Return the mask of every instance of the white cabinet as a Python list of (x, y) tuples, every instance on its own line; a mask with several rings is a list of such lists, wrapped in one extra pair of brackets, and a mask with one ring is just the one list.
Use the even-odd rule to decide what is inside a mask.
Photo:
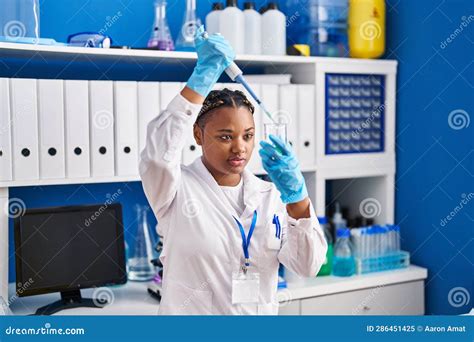
[(295, 282), (288, 284), (288, 288), (281, 290), (278, 294), (280, 301), (279, 315), (423, 315), (425, 311), (424, 306), (424, 281), (427, 277), (427, 270), (411, 264), (408, 268), (389, 271), (377, 272), (349, 277), (342, 277), (328, 276), (312, 278), (302, 278)]

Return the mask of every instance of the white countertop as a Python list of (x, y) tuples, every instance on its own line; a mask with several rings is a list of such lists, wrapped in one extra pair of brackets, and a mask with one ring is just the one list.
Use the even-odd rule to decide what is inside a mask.
[(320, 296), (369, 288), (426, 279), (427, 277), (427, 269), (413, 265), (410, 265), (408, 268), (370, 273), (348, 277), (324, 276), (313, 278), (301, 278), (300, 281), (288, 283), (287, 288), (280, 291), (287, 291), (291, 294), (290, 296), (293, 300), (298, 299)]
[[(301, 299), (363, 289), (427, 279), (427, 269), (412, 265), (405, 269), (378, 272), (348, 277), (325, 276), (314, 278), (304, 278), (296, 282), (288, 283), (288, 288), (279, 290), (280, 301)], [(59, 315), (157, 315), (159, 302), (147, 293), (146, 283), (132, 282), (130, 281), (125, 285), (108, 288), (90, 289), (81, 290), (82, 298), (92, 298), (95, 291), (106, 291), (104, 297), (111, 298), (111, 304), (101, 309), (97, 308), (77, 308), (60, 311)], [(11, 283), (9, 288), (10, 298), (10, 307), (15, 315), (26, 315), (34, 313), (37, 308), (60, 299), (59, 293), (17, 298), (11, 297), (15, 290), (15, 284)]]
[[(102, 308), (91, 308), (85, 307), (69, 309), (60, 311), (55, 315), (156, 315), (158, 311), (159, 302), (147, 293), (147, 282), (133, 282), (129, 281), (124, 285), (120, 285), (106, 288), (90, 289), (85, 289), (81, 290), (81, 294), (82, 298), (107, 298), (111, 304), (107, 305)], [(38, 308), (56, 301), (60, 299), (60, 294), (56, 293), (16, 298), (12, 297), (15, 291), (15, 284), (10, 284), (9, 290), (10, 298), (10, 308), (15, 315), (26, 315), (33, 314)], [(104, 291), (103, 296), (98, 294), (94, 296), (94, 291)]]

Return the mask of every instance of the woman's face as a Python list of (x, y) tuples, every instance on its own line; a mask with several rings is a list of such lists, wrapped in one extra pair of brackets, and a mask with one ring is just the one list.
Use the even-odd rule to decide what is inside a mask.
[(254, 146), (255, 125), (252, 113), (245, 107), (234, 108), (230, 107), (216, 108), (212, 113), (207, 113), (212, 116), (208, 118), (203, 130), (197, 125), (194, 126), (194, 134), (197, 144), (202, 146), (204, 161), (206, 165), (214, 176), (223, 176), (231, 174), (240, 174), (248, 163), (252, 154)]

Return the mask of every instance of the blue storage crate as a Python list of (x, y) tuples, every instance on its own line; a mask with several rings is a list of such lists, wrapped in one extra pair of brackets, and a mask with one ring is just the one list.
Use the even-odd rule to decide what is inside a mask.
[(385, 75), (326, 73), (325, 78), (325, 155), (333, 154), (384, 152), (385, 100)]
[(410, 253), (405, 251), (397, 251), (399, 252), (392, 253), (385, 255), (376, 257), (360, 258), (356, 258), (356, 270), (357, 274), (362, 274), (381, 271), (404, 268), (408, 267), (410, 263)]

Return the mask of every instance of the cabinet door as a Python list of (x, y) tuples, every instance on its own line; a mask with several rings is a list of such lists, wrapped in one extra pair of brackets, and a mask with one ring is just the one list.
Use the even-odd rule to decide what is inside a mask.
[(291, 301), (280, 303), (279, 310), (279, 315), (301, 315), (300, 308), (301, 304), (301, 300), (294, 300), (292, 301)]
[(400, 284), (383, 286), (361, 290), (340, 293), (336, 294), (305, 299), (301, 300), (301, 314), (304, 315), (424, 315), (424, 285), (423, 281), (416, 281)]

